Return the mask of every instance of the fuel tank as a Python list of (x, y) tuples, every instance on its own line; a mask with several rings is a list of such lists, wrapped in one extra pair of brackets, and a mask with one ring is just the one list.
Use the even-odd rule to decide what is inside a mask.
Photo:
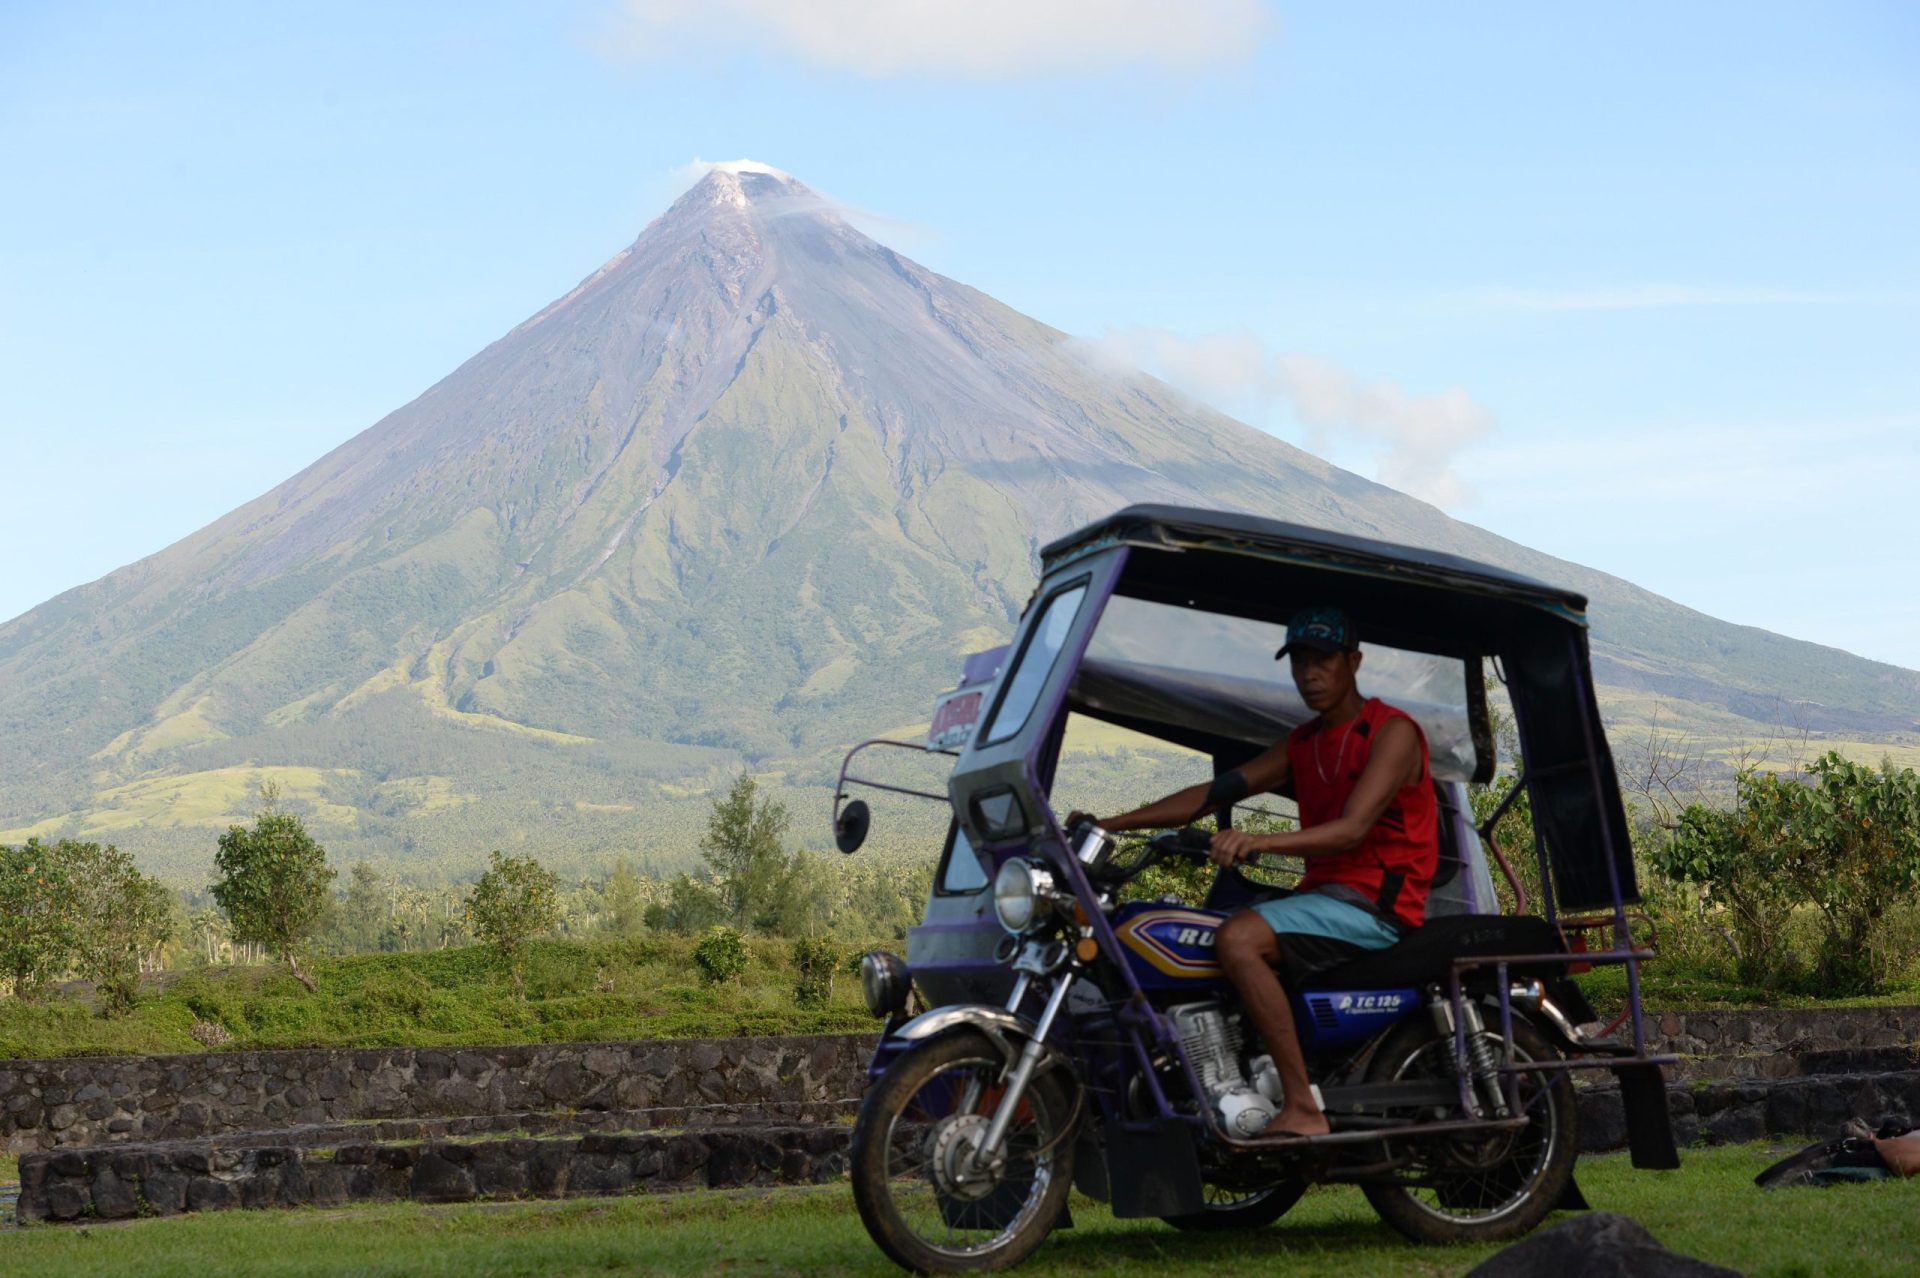
[(1225, 980), (1214, 951), (1216, 931), (1227, 915), (1182, 905), (1156, 902), (1132, 902), (1121, 906), (1112, 917), (1112, 925), (1125, 953), (1126, 960), (1143, 989), (1201, 992), (1210, 984), (1220, 984)]

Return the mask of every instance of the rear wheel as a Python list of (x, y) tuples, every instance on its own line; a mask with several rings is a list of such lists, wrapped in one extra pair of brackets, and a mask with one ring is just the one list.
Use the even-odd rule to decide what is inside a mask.
[(1056, 1071), (1034, 1077), (1016, 1109), (998, 1155), (983, 1167), (975, 1159), (982, 1138), (1001, 1101), (1003, 1056), (989, 1039), (976, 1031), (962, 1030), (930, 1040), (898, 1059), (869, 1090), (856, 1121), (850, 1160), (855, 1203), (871, 1238), (899, 1265), (919, 1273), (954, 1273), (1001, 1269), (1018, 1263), (1039, 1246), (1063, 1212), (1072, 1179), (1071, 1092)]
[[(1577, 1153), (1573, 1086), (1566, 1070), (1519, 1075), (1519, 1097), (1531, 1123), (1518, 1130), (1475, 1136), (1389, 1139), (1386, 1143), (1392, 1155), (1411, 1155), (1412, 1163), (1394, 1182), (1364, 1186), (1365, 1195), (1380, 1216), (1407, 1237), (1427, 1244), (1510, 1240), (1531, 1230), (1556, 1206), (1570, 1182)], [(1376, 1052), (1367, 1074), (1368, 1083), (1454, 1078), (1454, 1044), (1421, 1015), (1404, 1020)], [(1557, 1060), (1561, 1056), (1531, 1025), (1516, 1017), (1513, 1026), (1517, 1062)], [(1403, 1114), (1424, 1122), (1460, 1118), (1458, 1106)], [(1497, 1052), (1502, 1050), (1498, 1030), (1483, 1031)]]
[(1250, 1191), (1232, 1189), (1209, 1183), (1204, 1186), (1205, 1204), (1199, 1212), (1161, 1218), (1168, 1224), (1183, 1230), (1198, 1232), (1222, 1232), (1248, 1230), (1266, 1227), (1284, 1215), (1305, 1194), (1305, 1180), (1288, 1179)]

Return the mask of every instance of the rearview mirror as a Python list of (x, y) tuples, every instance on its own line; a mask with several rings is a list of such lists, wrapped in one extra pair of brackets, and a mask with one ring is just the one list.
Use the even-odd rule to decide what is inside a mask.
[(840, 811), (834, 821), (834, 834), (836, 845), (842, 853), (851, 854), (857, 851), (864, 843), (870, 828), (870, 809), (864, 801), (857, 799), (847, 803)]

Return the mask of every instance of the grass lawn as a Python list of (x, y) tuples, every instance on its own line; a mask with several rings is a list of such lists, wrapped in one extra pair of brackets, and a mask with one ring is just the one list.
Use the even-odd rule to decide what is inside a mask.
[[(482, 1206), (426, 1207), (411, 1204), (330, 1210), (236, 1212), (92, 1227), (38, 1226), (0, 1238), (7, 1271), (45, 1276), (115, 1272), (216, 1278), (220, 1275), (553, 1275), (598, 1273), (895, 1274), (865, 1236), (845, 1185), (827, 1187)], [(1635, 1216), (1669, 1247), (1759, 1276), (1908, 1277), (1920, 1252), (1920, 1180), (1761, 1193), (1750, 1178), (1778, 1155), (1770, 1146), (1688, 1151), (1679, 1173), (1634, 1173), (1623, 1155), (1583, 1159), (1579, 1180), (1593, 1205)], [(1187, 1236), (1154, 1222), (1114, 1222), (1095, 1204), (1077, 1202), (1078, 1228), (1054, 1234), (1022, 1273), (1164, 1275), (1170, 1268), (1221, 1275), (1351, 1278), (1359, 1274), (1436, 1278), (1461, 1274), (1496, 1248), (1424, 1249), (1407, 1244), (1377, 1221), (1357, 1190), (1341, 1188), (1312, 1193), (1283, 1221), (1266, 1231), (1235, 1237)]]

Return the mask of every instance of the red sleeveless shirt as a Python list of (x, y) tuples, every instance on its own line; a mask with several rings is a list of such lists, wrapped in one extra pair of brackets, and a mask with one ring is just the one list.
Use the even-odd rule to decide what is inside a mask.
[(1413, 726), (1419, 741), (1419, 779), (1400, 788), (1360, 844), (1348, 852), (1306, 858), (1300, 892), (1337, 884), (1360, 892), (1384, 914), (1411, 928), (1420, 926), (1438, 859), (1437, 803), (1430, 776), (1427, 744), (1418, 724), (1402, 711), (1375, 698), (1366, 700), (1358, 717), (1332, 728), (1318, 718), (1294, 730), (1286, 740), (1292, 778), (1303, 829), (1339, 819), (1370, 758), (1373, 740), (1391, 718), (1405, 719)]

